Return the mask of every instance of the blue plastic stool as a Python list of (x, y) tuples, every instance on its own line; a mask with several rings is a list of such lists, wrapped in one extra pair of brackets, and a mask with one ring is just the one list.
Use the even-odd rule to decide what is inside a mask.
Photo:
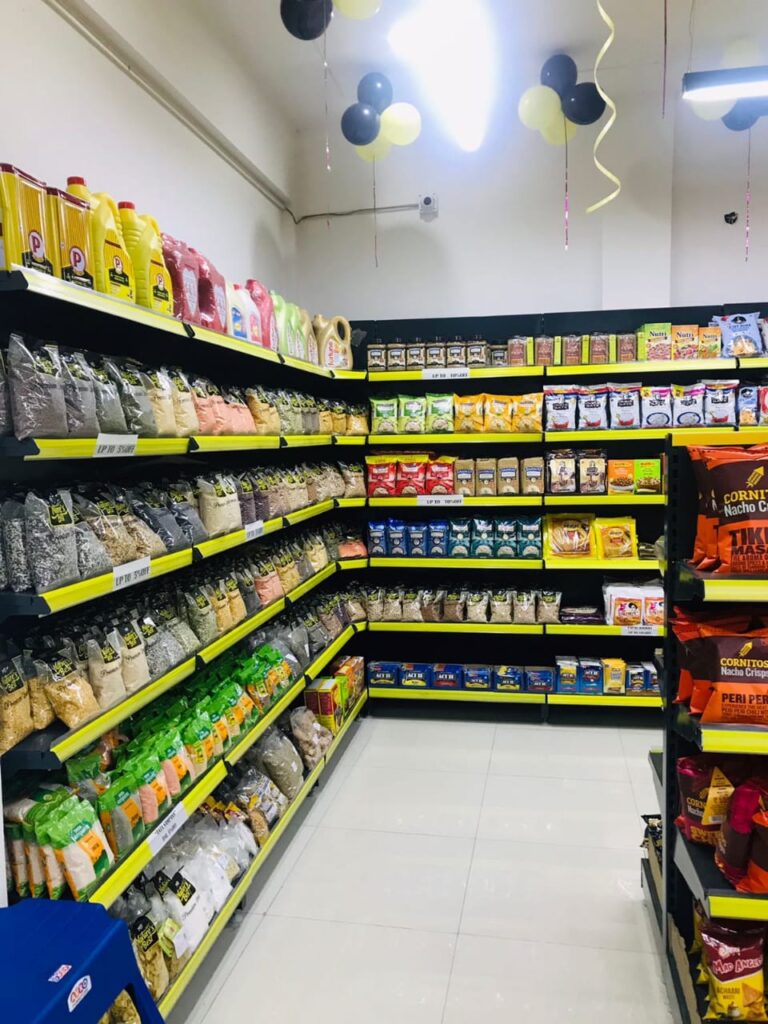
[(9, 1024), (97, 1024), (124, 988), (131, 995), (143, 1024), (163, 1024), (163, 1020), (144, 982), (138, 967), (125, 923), (112, 919), (103, 907), (96, 905), (28, 899), (8, 909), (0, 911), (0, 1018)]

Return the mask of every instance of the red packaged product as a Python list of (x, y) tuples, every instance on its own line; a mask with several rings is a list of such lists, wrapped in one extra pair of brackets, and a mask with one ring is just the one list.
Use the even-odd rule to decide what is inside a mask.
[(168, 235), (162, 233), (163, 253), (164, 259), (173, 284), (174, 317), (195, 324), (200, 324), (199, 285), (200, 267), (197, 255), (187, 244)]
[(393, 460), (388, 460), (382, 457), (373, 456), (366, 459), (367, 467), (367, 497), (395, 497), (396, 491), (397, 463)]
[(399, 460), (397, 464), (396, 487), (396, 496), (415, 496), (425, 494), (427, 461), (405, 461)]
[(715, 862), (727, 879), (735, 886), (746, 873), (752, 844), (754, 815), (768, 809), (768, 779), (751, 778), (735, 789), (730, 802), (726, 819), (717, 838), (715, 853)]
[(713, 921), (703, 917), (701, 922), (702, 964), (708, 988), (708, 1006), (705, 1019), (753, 1021), (766, 1021), (764, 983), (764, 924), (758, 923)]
[(425, 494), (447, 495), (454, 493), (454, 458), (442, 458), (427, 464), (425, 476)]
[(201, 325), (220, 333), (225, 333), (227, 326), (227, 305), (225, 280), (223, 276), (216, 268), (204, 255), (189, 247), (191, 253), (195, 255), (198, 261), (199, 269), (198, 290), (200, 318)]
[(749, 857), (744, 876), (738, 881), (736, 886), (739, 891), (760, 894), (768, 894), (768, 812), (760, 810), (752, 817), (752, 838)]
[(261, 323), (261, 342), (263, 346), (277, 352), (279, 339), (273, 301), (269, 291), (262, 283), (254, 279), (249, 279), (246, 283), (246, 287), (259, 311)]

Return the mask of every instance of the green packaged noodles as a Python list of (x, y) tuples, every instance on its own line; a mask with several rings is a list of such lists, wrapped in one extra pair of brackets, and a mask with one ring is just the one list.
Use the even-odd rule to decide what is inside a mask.
[(98, 798), (97, 807), (100, 821), (110, 847), (116, 858), (123, 856), (141, 839), (144, 833), (144, 824), (138, 791), (133, 778), (128, 774), (113, 779), (112, 785)]
[(454, 400), (452, 394), (426, 394), (426, 433), (452, 433), (454, 429)]
[(55, 808), (49, 819), (48, 834), (57, 859), (61, 865), (72, 896), (79, 901), (87, 898), (114, 864), (114, 858), (101, 825), (93, 808), (85, 801), (76, 800), (71, 808), (68, 801)]
[(398, 432), (402, 434), (420, 434), (426, 432), (426, 421), (427, 401), (424, 396), (402, 396), (398, 397)]
[(376, 434), (395, 434), (398, 430), (398, 401), (394, 398), (370, 398), (371, 412), (371, 433)]

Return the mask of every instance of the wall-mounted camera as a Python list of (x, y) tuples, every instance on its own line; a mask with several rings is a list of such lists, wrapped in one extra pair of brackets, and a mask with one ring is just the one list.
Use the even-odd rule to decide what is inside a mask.
[(419, 196), (419, 213), (422, 220), (430, 220), (435, 219), (438, 215), (438, 198), (436, 194), (432, 193), (430, 194), (424, 194)]
[(738, 215), (735, 211), (731, 211), (731, 212), (724, 214), (724, 221), (729, 225), (734, 225), (738, 220)]

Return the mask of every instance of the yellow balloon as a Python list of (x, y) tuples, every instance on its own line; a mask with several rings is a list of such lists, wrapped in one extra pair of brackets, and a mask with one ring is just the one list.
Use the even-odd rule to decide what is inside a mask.
[(556, 146), (563, 146), (566, 142), (570, 142), (577, 135), (577, 125), (567, 119), (561, 113), (559, 122), (555, 122), (541, 131), (542, 138), (549, 144)]
[(735, 100), (717, 101), (707, 101), (693, 98), (687, 101), (688, 102), (694, 114), (704, 121), (714, 121), (721, 118), (730, 111), (734, 104)]
[(420, 136), (422, 124), (421, 116), (416, 107), (411, 104), (401, 102), (390, 105), (381, 115), (380, 136), (395, 145), (406, 146), (414, 142)]
[(364, 146), (355, 146), (355, 150), (360, 158), (369, 163), (375, 161), (379, 162), (388, 156), (392, 148), (392, 144), (380, 134), (374, 142)]
[(518, 112), (521, 122), (530, 129), (542, 131), (554, 124), (562, 115), (561, 101), (555, 90), (547, 86), (539, 85), (530, 88), (524, 92), (519, 101)]
[(760, 46), (756, 40), (748, 38), (742, 38), (731, 42), (725, 49), (721, 64), (722, 69), (759, 65), (763, 63)]
[(361, 20), (372, 17), (377, 14), (381, 6), (381, 0), (334, 0), (334, 8), (341, 14), (352, 19)]

